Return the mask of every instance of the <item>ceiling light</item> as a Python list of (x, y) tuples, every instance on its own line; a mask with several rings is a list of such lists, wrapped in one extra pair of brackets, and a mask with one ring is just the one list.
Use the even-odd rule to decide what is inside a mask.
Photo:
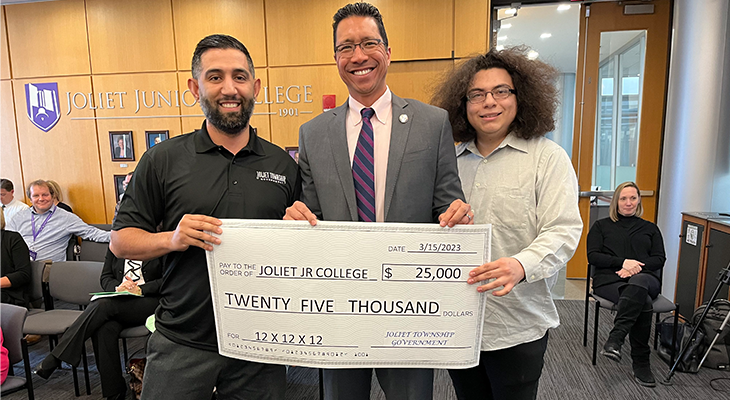
[(502, 45), (497, 45), (496, 48), (497, 51), (502, 51), (504, 48), (504, 46)]
[(563, 5), (559, 5), (557, 8), (558, 11), (566, 11), (570, 9), (571, 7), (571, 5), (567, 4), (561, 4)]
[(499, 41), (501, 40), (505, 40), (509, 37), (505, 36), (498, 36), (497, 40)]
[(550, 33), (544, 33), (542, 34), (541, 34), (540, 38), (543, 39), (549, 38), (553, 35)]
[(510, 23), (505, 23), (507, 24), (502, 24), (500, 28), (501, 29), (508, 29), (512, 27), (512, 24)]
[(533, 60), (535, 60), (539, 55), (539, 53), (533, 50), (530, 50), (527, 55), (528, 59)]
[(517, 13), (517, 9), (513, 8), (511, 8), (506, 10), (505, 11), (505, 15), (515, 15)]

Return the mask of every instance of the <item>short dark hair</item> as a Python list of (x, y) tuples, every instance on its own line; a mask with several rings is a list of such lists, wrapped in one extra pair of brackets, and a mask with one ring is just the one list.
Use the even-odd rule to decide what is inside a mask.
[(1, 179), (0, 180), (0, 188), (5, 190), (9, 192), (14, 190), (14, 186), (12, 182), (8, 179), (3, 178)]
[(48, 188), (49, 191), (52, 198), (55, 198), (56, 194), (54, 186), (46, 181), (41, 179), (39, 179), (30, 183), (27, 188), (26, 193), (27, 196), (30, 200), (31, 196), (31, 188), (35, 186), (44, 187)]
[(526, 55), (530, 49), (526, 46), (518, 46), (497, 51), (493, 48), (485, 54), (473, 57), (448, 73), (434, 94), (432, 103), (448, 111), (455, 141), (460, 142), (470, 141), (476, 137), (476, 132), (469, 122), (466, 113), (466, 96), (474, 77), (479, 71), (494, 68), (501, 68), (509, 73), (516, 90), (517, 112), (509, 131), (524, 139), (529, 139), (545, 135), (555, 129), (554, 115), (559, 104), (558, 93), (555, 83), (558, 71), (548, 64), (536, 59), (532, 60)]
[(359, 3), (349, 4), (339, 9), (335, 14), (333, 18), (333, 38), (334, 46), (337, 47), (337, 31), (339, 23), (343, 20), (349, 17), (355, 16), (370, 17), (374, 19), (378, 27), (379, 33), (387, 49), (388, 45), (388, 40), (382, 17), (382, 16), (377, 8), (371, 4), (364, 2), (357, 2)]
[(254, 66), (251, 56), (246, 47), (237, 39), (228, 35), (214, 34), (203, 38), (197, 45), (194, 52), (191, 65), (193, 78), (198, 80), (201, 70), (201, 60), (202, 54), (211, 49), (235, 49), (240, 51), (246, 56), (252, 77), (255, 77)]

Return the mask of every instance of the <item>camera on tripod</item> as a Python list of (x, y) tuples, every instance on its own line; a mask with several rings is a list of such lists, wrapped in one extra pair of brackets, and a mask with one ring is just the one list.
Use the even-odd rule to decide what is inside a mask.
[[(700, 317), (697, 321), (692, 321), (694, 327), (688, 340), (682, 344), (682, 348), (679, 355), (674, 363), (667, 376), (661, 383), (667, 385), (671, 385), (671, 380), (675, 373), (679, 364), (685, 357), (685, 355), (690, 348), (699, 330), (716, 300), (724, 284), (730, 286), (730, 262), (725, 268), (721, 270), (717, 277), (718, 283), (710, 299), (706, 305)], [(719, 328), (715, 329), (715, 335), (698, 365), (697, 369), (701, 368), (718, 340), (722, 335), (730, 319), (730, 312), (726, 312), (725, 317)], [(704, 332), (709, 336), (713, 332)]]

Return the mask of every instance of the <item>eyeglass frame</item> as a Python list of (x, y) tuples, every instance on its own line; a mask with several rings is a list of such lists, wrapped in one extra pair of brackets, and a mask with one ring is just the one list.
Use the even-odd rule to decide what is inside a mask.
[[(359, 47), (364, 54), (373, 54), (381, 43), (387, 47), (387, 43), (381, 39), (375, 38), (371, 39), (367, 39), (362, 41), (358, 43), (343, 43), (335, 47), (334, 52), (335, 50), (335, 55), (339, 55), (341, 57), (351, 57), (354, 53), (356, 48)], [(352, 46), (352, 53), (342, 54), (340, 48), (343, 46)], [(378, 42), (371, 51), (364, 48), (363, 45), (368, 42)]]
[[(502, 100), (508, 98), (510, 94), (514, 95), (518, 94), (516, 90), (509, 87), (505, 85), (496, 87), (489, 91), (485, 91), (479, 90), (466, 94), (465, 98), (467, 102), (474, 105), (478, 105), (482, 104), (487, 100), (488, 94), (492, 94), (494, 100)], [(497, 97), (495, 91), (502, 89), (507, 89), (508, 94), (503, 97)], [(474, 102), (472, 95), (477, 94), (484, 95), (484, 99), (478, 102)]]

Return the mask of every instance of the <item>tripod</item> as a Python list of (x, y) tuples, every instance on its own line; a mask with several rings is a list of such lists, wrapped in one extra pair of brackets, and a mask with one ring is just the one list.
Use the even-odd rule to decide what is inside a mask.
[[(665, 379), (661, 383), (665, 385), (672, 385), (671, 380), (675, 373), (676, 368), (684, 356), (697, 332), (705, 319), (710, 309), (710, 307), (717, 297), (724, 283), (730, 285), (730, 263), (722, 270), (721, 270), (717, 278), (719, 282), (699, 319), (694, 327), (688, 340), (684, 344), (680, 353)], [(701, 361), (698, 368), (701, 368), (702, 364), (711, 350), (730, 318), (730, 313), (728, 313), (711, 344)]]

